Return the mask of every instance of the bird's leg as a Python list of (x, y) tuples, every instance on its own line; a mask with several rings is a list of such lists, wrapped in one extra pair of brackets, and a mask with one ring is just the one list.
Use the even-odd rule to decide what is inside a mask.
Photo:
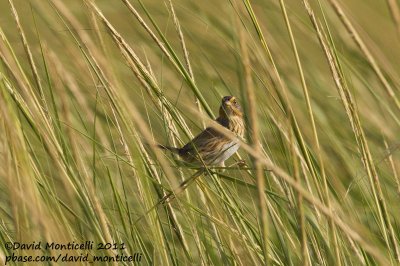
[(223, 172), (227, 169), (225, 169), (225, 164), (223, 160), (221, 163), (220, 162), (218, 166), (221, 167), (221, 172)]

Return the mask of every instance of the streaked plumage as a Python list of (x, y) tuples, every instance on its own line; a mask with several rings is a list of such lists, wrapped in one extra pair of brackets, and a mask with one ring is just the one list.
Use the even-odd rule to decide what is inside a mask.
[[(233, 155), (239, 148), (239, 144), (237, 140), (232, 140), (222, 134), (212, 127), (208, 127), (188, 143), (181, 148), (168, 147), (159, 145), (160, 148), (166, 149), (178, 154), (182, 159), (183, 161), (196, 166), (202, 166), (203, 162), (207, 165), (215, 165), (224, 166), (224, 161)], [(219, 116), (216, 120), (216, 122), (230, 130), (239, 138), (243, 138), (244, 134), (244, 124), (242, 111), (240, 106), (235, 97), (231, 96), (224, 96), (222, 100), (219, 112)]]

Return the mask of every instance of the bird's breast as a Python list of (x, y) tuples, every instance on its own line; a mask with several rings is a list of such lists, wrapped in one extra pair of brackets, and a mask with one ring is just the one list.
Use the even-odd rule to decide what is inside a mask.
[(235, 116), (233, 117), (231, 117), (229, 123), (228, 128), (236, 135), (241, 138), (245, 137), (244, 136), (244, 122), (242, 118), (243, 117)]

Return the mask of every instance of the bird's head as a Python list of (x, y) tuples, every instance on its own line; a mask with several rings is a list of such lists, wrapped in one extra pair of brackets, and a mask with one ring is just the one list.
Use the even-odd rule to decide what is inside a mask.
[(242, 109), (236, 98), (233, 96), (226, 96), (222, 98), (221, 106), (219, 112), (220, 117), (224, 117), (229, 118), (235, 116), (243, 117)]

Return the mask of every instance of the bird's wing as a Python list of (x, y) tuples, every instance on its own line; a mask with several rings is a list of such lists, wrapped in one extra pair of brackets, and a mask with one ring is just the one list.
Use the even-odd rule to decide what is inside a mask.
[(231, 140), (213, 128), (209, 127), (203, 131), (190, 142), (181, 149), (179, 153), (180, 155), (186, 162), (196, 164), (200, 163), (202, 161), (207, 164), (214, 164), (218, 159), (221, 154), (227, 146), (231, 141)]
[(188, 152), (192, 153), (192, 152), (196, 153), (196, 150), (199, 151), (203, 149), (203, 147), (207, 146), (212, 142), (223, 139), (223, 135), (212, 127), (209, 127), (204, 130), (188, 143), (181, 149), (181, 153), (188, 153)]

